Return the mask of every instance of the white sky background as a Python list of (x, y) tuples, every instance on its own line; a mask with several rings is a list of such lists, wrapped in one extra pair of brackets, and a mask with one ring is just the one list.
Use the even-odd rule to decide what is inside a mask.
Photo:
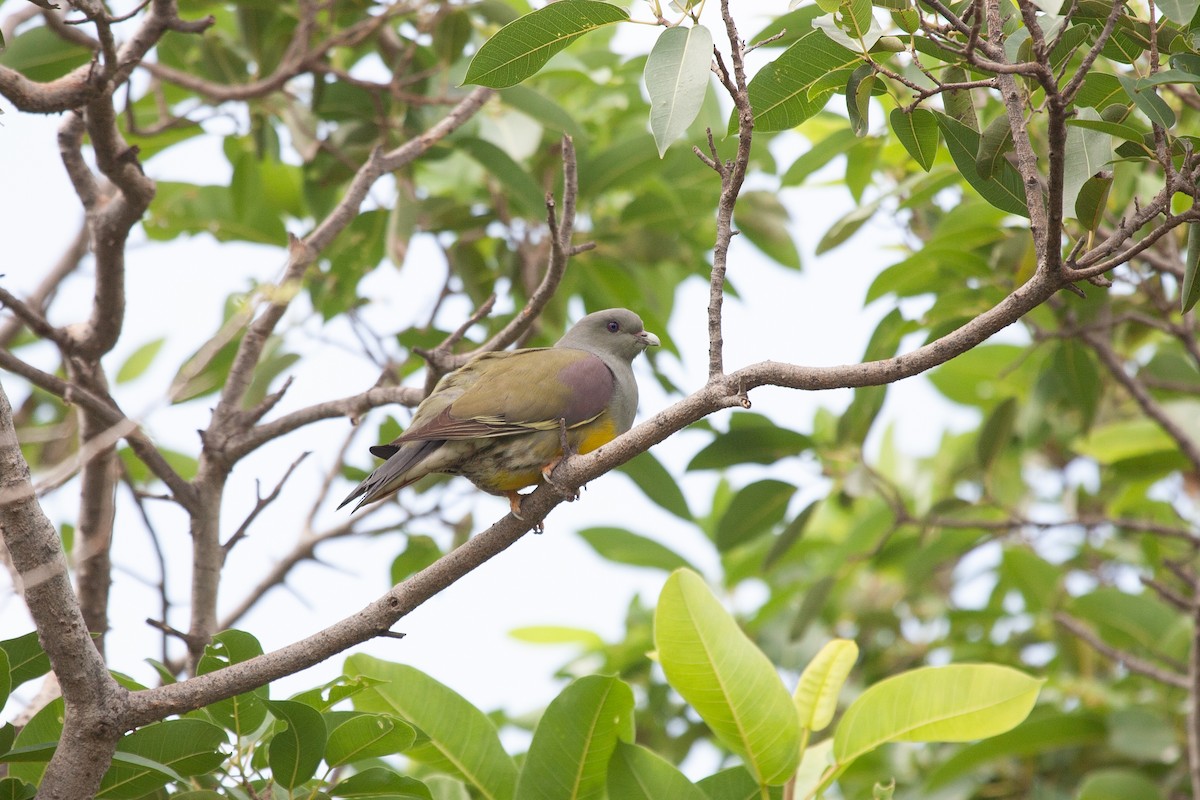
[[(407, 639), (373, 641), (355, 649), (422, 668), (482, 708), (526, 712), (540, 708), (562, 688), (550, 675), (575, 652), (571, 647), (540, 647), (515, 642), (507, 633), (518, 626), (549, 624), (588, 628), (611, 640), (622, 636), (625, 610), (636, 592), (652, 605), (666, 576), (658, 571), (616, 567), (600, 559), (572, 531), (592, 526), (615, 525), (658, 539), (715, 576), (714, 552), (698, 530), (649, 504), (627, 478), (614, 472), (591, 483), (580, 501), (554, 510), (541, 537), (532, 534), (398, 623)], [(729, 274), (742, 296), (725, 302), (726, 369), (766, 359), (819, 366), (856, 362), (886, 305), (861, 306), (868, 284), (880, 268), (896, 260), (885, 244), (896, 239), (897, 228), (875, 220), (834, 252), (817, 259), (811, 251), (829, 225), (852, 207), (849, 193), (837, 183), (841, 160), (826, 175), (832, 186), (784, 191), (805, 267), (801, 274), (773, 265), (741, 237), (734, 239)], [(199, 447), (196, 430), (207, 425), (210, 401), (165, 407), (162, 395), (180, 363), (219, 325), (224, 297), (257, 281), (272, 281), (285, 259), (281, 248), (218, 243), (206, 236), (149, 244), (138, 230), (128, 254), (128, 307), (122, 341), (105, 362), (111, 377), (134, 349), (160, 335), (168, 338), (152, 369), (137, 381), (113, 390), (126, 413), (142, 420), (158, 443), (193, 454)], [(82, 215), (59, 161), (55, 137), (58, 118), (21, 115), (6, 104), (0, 122), (0, 230), (5, 252), (3, 285), (20, 296), (31, 290), (63, 251)], [(311, 426), (247, 457), (232, 474), (223, 510), (224, 537), (236, 529), (254, 504), (256, 478), (267, 493), (302, 450), (313, 452), (229, 558), (222, 583), (222, 606), (229, 608), (294, 541), (310, 498), (333, 461), (350, 421), (338, 418)], [(308, 563), (294, 570), (287, 590), (275, 589), (240, 625), (273, 650), (337, 622), (388, 590), (388, 565), (404, 547), (400, 535), (325, 544), (317, 553), (334, 568)], [(142, 621), (158, 611), (157, 593), (129, 576), (158, 577), (146, 532), (122, 487), (114, 545), (115, 579), (108, 650), (111, 666), (144, 682), (156, 681), (143, 659), (159, 655), (159, 635)], [(278, 413), (369, 387), (378, 373), (365, 358), (351, 356), (356, 342), (341, 321), (322, 328), (301, 295), (285, 319), (290, 348), (305, 353)], [(364, 317), (377, 331), (394, 331), (427, 319), (445, 272), (435, 249), (416, 242), (402, 271), (386, 263), (363, 281)], [(896, 423), (898, 442), (908, 452), (930, 452), (946, 425), (961, 429), (975, 421), (974, 413), (949, 406), (920, 377), (892, 387), (883, 417)], [(707, 283), (693, 279), (679, 288), (669, 332), (682, 349), (682, 359), (659, 358), (682, 387), (702, 387), (707, 367), (706, 323)], [(154, 179), (222, 183), (231, 171), (214, 136), (183, 143), (145, 163)], [(175, 625), (186, 629), (190, 552), (185, 514), (167, 503), (156, 503), (154, 517), (168, 555)], [(816, 407), (845, 408), (850, 392), (807, 393), (765, 387), (751, 393), (754, 409), (793, 429), (809, 432)], [(821, 489), (816, 474), (802, 459), (790, 459), (768, 468), (744, 467), (732, 473), (738, 487), (770, 472), (807, 488), (794, 503), (795, 511)], [(51, 321), (62, 325), (86, 318), (92, 292), (90, 263), (65, 284)], [(677, 477), (708, 436), (683, 432), (654, 448), (654, 453)], [(503, 516), (508, 505), (455, 478), (479, 530)], [(0, 639), (32, 629), (22, 602), (7, 585), (0, 585)], [(274, 685), (272, 697), (282, 697), (337, 675), (342, 656)], [(79, 485), (77, 479), (43, 501), (55, 524), (76, 519)], [(635, 366), (642, 389), (639, 421), (669, 405), (641, 359)], [(707, 514), (715, 475), (684, 475), (683, 486), (694, 514)], [(366, 451), (374, 435), (370, 421), (351, 451), (353, 464), (375, 464)], [(21, 352), (45, 369), (57, 363), (48, 346)], [(470, 309), (451, 303), (438, 320), (453, 329)], [(9, 397), (18, 402), (26, 390), (13, 375), (0, 373)], [(317, 521), (329, 525), (343, 516), (328, 504)], [(716, 30), (715, 2), (704, 20)], [(587, 253), (568, 268), (587, 270)], [(27, 684), (8, 711), (33, 691)], [(712, 419), (723, 429), (731, 411)], [(333, 492), (338, 498), (350, 485), (338, 484)]]

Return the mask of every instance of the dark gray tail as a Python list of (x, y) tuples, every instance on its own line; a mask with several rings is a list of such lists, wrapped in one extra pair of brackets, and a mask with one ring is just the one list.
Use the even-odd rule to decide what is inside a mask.
[(430, 440), (407, 443), (398, 447), (391, 445), (381, 445), (370, 448), (373, 453), (387, 459), (349, 493), (337, 508), (341, 508), (357, 498), (362, 498), (352, 511), (356, 511), (364, 505), (384, 498), (424, 476), (428, 473), (415, 468), (431, 453), (444, 444), (444, 440)]

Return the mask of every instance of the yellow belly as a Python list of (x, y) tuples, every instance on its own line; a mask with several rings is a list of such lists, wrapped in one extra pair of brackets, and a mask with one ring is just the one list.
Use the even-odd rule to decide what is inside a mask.
[[(478, 453), (462, 467), (460, 473), (484, 490), (493, 493), (502, 494), (538, 484), (542, 481), (542, 469), (563, 455), (559, 432), (543, 431), (495, 440), (494, 444)], [(611, 441), (616, 435), (614, 422), (605, 415), (594, 422), (568, 432), (568, 443), (576, 453), (588, 453)]]

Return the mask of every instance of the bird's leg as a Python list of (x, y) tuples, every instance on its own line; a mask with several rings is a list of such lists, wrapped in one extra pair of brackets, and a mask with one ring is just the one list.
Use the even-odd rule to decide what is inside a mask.
[(554, 458), (541, 468), (541, 473), (545, 481), (555, 488), (563, 496), (569, 501), (573, 502), (580, 498), (578, 489), (568, 489), (559, 485), (553, 478), (553, 473), (561, 461), (574, 454), (567, 436), (567, 427), (565, 418), (559, 418), (560, 446), (560, 455)]
[(507, 491), (504, 493), (510, 503), (510, 509), (513, 516), (520, 520), (524, 520), (524, 518), (521, 514), (521, 504), (522, 496), (516, 491)]

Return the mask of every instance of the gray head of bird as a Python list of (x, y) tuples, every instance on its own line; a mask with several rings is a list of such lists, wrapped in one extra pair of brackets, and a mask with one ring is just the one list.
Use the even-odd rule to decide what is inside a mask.
[(572, 348), (605, 354), (612, 354), (630, 362), (649, 346), (659, 346), (660, 342), (657, 336), (645, 330), (641, 318), (633, 312), (622, 308), (614, 308), (591, 313), (580, 319), (554, 346)]

